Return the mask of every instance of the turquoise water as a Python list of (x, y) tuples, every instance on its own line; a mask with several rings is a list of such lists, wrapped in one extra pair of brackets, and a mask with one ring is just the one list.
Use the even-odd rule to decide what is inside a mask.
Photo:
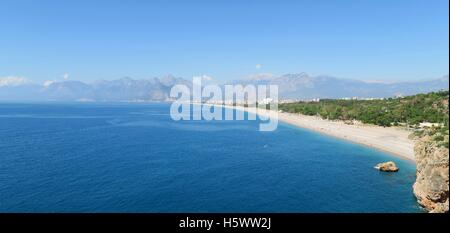
[[(415, 179), (415, 168), (413, 163), (396, 158), (379, 151), (281, 123), (275, 132), (258, 132), (258, 121), (195, 121), (173, 122), (169, 115), (169, 104), (12, 104), (2, 103), (0, 107), (0, 212), (421, 212), (412, 193), (412, 185)], [(374, 169), (374, 164), (389, 160), (395, 161), (401, 169), (398, 173), (382, 173)]]

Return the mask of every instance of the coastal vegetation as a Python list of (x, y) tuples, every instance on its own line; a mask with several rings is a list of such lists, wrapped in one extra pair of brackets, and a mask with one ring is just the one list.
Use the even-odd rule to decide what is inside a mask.
[(303, 115), (319, 116), (324, 119), (333, 120), (340, 120), (348, 122), (359, 121), (363, 123), (377, 125), (386, 127), (395, 126), (403, 126), (414, 129), (416, 136), (420, 136), (424, 134), (430, 135), (440, 145), (448, 148), (449, 122), (449, 91), (441, 91), (396, 98), (374, 99), (369, 100), (347, 99), (324, 99), (317, 101), (304, 101), (280, 104), (279, 109), (284, 112), (305, 114)]

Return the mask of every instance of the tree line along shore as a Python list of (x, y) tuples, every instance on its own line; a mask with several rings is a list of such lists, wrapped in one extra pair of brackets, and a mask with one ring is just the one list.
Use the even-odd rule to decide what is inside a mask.
[(403, 126), (414, 131), (415, 135), (420, 137), (426, 135), (431, 136), (438, 145), (448, 148), (449, 142), (449, 91), (440, 91), (424, 94), (420, 94), (397, 98), (392, 98), (368, 100), (340, 99), (325, 99), (314, 102), (300, 101), (300, 102), (280, 104), (278, 107), (281, 111), (289, 113), (298, 113), (303, 115), (316, 116), (329, 120), (339, 120), (350, 123), (354, 121), (386, 127), (397, 126)]

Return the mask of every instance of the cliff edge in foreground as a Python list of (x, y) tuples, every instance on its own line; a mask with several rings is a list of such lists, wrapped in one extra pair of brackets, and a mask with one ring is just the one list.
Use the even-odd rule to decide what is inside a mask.
[(431, 213), (449, 213), (449, 151), (448, 147), (441, 146), (433, 140), (434, 139), (428, 135), (417, 140), (414, 148), (417, 166), (417, 170), (416, 172), (417, 178), (415, 183), (413, 186), (414, 193), (420, 205), (422, 206)]

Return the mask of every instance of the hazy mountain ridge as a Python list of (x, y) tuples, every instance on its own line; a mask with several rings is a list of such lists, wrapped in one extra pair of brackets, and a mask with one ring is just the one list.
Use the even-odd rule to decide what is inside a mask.
[(250, 79), (239, 81), (235, 81), (232, 83), (253, 84), (269, 84), (278, 85), (279, 89), (279, 97), (283, 99), (289, 98), (292, 99), (331, 98), (359, 97), (364, 98), (375, 98), (390, 97), (400, 95), (404, 96), (441, 90), (448, 90), (449, 80), (448, 74), (439, 79), (411, 82), (381, 83), (383, 82), (371, 82), (349, 79), (344, 79), (327, 76), (321, 76), (313, 77), (301, 72), (300, 74), (288, 74), (277, 77), (256, 78), (252, 77)]
[(136, 101), (164, 101), (168, 100), (170, 89), (177, 84), (184, 84), (189, 86), (192, 84), (184, 79), (171, 76), (167, 76), (162, 78), (157, 78), (136, 80), (127, 77), (115, 80), (100, 80), (89, 84), (79, 81), (72, 81), (52, 82), (41, 85), (30, 83), (24, 85), (6, 86), (0, 86), (0, 100), (23, 100), (46, 101)]
[[(9, 77), (0, 86), (0, 100), (23, 101), (29, 100), (40, 101), (165, 101), (169, 100), (170, 89), (177, 84), (192, 86), (193, 81), (169, 75), (162, 78), (141, 79), (137, 80), (127, 77), (115, 80), (101, 80), (90, 83), (69, 80), (58, 82), (47, 82), (43, 84), (36, 84), (19, 78), (15, 80)], [(357, 80), (336, 78), (329, 76), (310, 76), (304, 73), (276, 76), (269, 74), (258, 74), (247, 79), (231, 81), (227, 84), (240, 84), (244, 85), (251, 84), (271, 84), (279, 86), (279, 98), (281, 99), (339, 98), (349, 97), (372, 98), (390, 97), (400, 95), (410, 95), (448, 89), (449, 79), (448, 75), (438, 79), (412, 82), (399, 82), (393, 83), (369, 82)]]

